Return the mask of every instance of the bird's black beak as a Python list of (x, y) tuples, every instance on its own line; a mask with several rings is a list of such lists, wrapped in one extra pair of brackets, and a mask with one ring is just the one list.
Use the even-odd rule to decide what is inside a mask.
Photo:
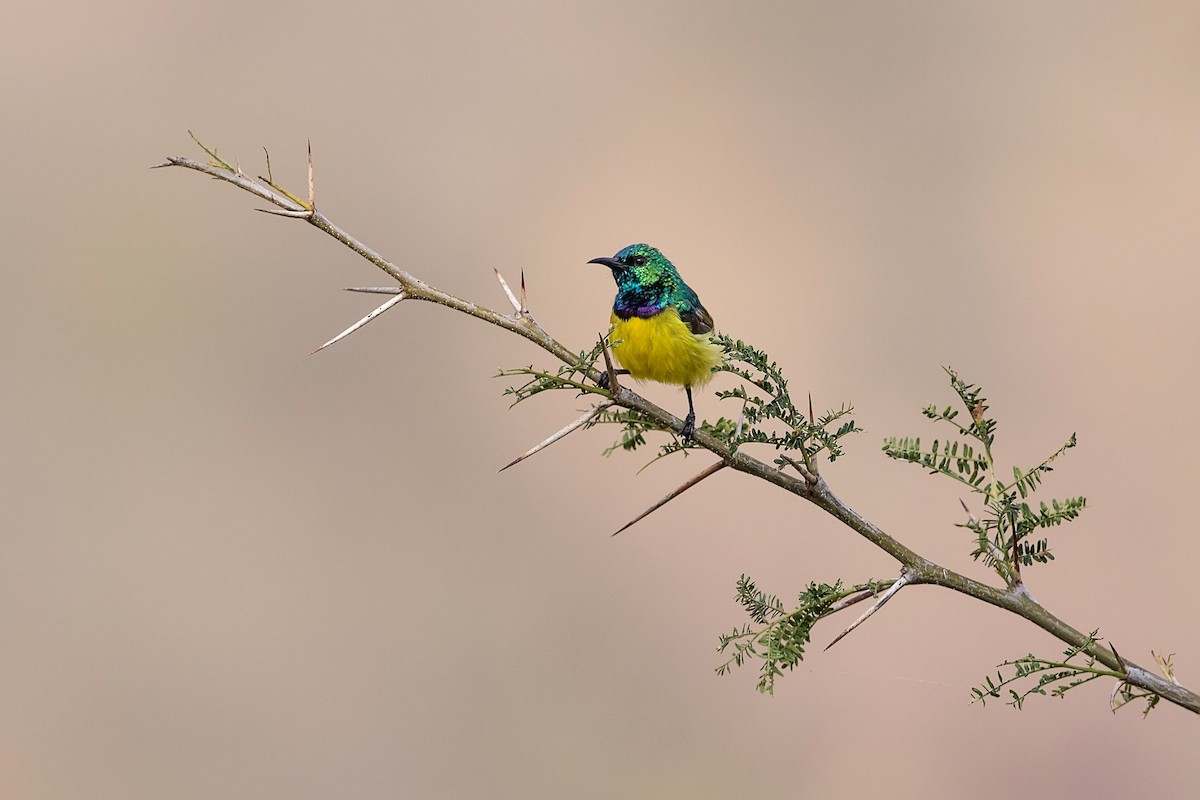
[(596, 258), (589, 261), (587, 263), (592, 263), (601, 264), (606, 266), (613, 270), (624, 268), (625, 265), (611, 257), (602, 257), (600, 258)]

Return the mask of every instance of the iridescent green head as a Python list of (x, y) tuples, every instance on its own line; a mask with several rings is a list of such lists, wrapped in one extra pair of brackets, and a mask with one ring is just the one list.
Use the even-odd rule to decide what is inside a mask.
[(611, 269), (618, 288), (613, 311), (622, 318), (654, 316), (668, 306), (676, 307), (682, 315), (702, 307), (696, 294), (682, 279), (673, 265), (658, 249), (646, 244), (633, 244), (619, 251), (614, 257), (593, 259), (587, 263), (603, 264)]

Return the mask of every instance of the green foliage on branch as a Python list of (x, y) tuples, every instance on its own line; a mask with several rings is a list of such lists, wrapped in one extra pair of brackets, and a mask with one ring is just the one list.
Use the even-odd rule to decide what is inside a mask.
[(987, 415), (988, 406), (980, 388), (963, 381), (954, 370), (946, 368), (951, 386), (965, 408), (969, 421), (960, 421), (961, 409), (948, 406), (940, 409), (933, 403), (921, 410), (924, 416), (953, 430), (949, 439), (936, 439), (926, 448), (920, 438), (890, 437), (883, 443), (883, 452), (890, 458), (917, 464), (932, 473), (946, 476), (965, 486), (981, 499), (985, 511), (979, 518), (967, 510), (967, 520), (959, 525), (973, 533), (972, 557), (992, 569), (1011, 587), (1020, 583), (1020, 567), (1054, 560), (1047, 535), (1030, 541), (1031, 535), (1076, 519), (1086, 505), (1086, 497), (1075, 497), (1038, 501), (1035, 508), (1030, 501), (1057, 459), (1077, 444), (1073, 433), (1064, 445), (1032, 469), (1011, 468), (1011, 480), (1000, 480), (992, 451), (998, 426), (997, 421)]

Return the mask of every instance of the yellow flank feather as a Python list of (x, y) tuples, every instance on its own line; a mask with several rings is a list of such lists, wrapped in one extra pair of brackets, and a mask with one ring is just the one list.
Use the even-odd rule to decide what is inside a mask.
[(711, 334), (696, 335), (692, 333), (675, 308), (669, 306), (653, 317), (622, 319), (614, 313), (611, 318), (614, 328), (611, 338), (613, 353), (622, 366), (636, 379), (688, 386), (698, 386), (708, 382), (712, 376), (711, 369), (722, 362), (723, 350), (711, 341)]

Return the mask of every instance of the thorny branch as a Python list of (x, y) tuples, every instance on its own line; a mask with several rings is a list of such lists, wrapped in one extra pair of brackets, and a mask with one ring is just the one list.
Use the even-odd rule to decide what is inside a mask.
[[(824, 479), (805, 464), (799, 478), (730, 446), (698, 428), (693, 442), (716, 455), (721, 465), (766, 481), (815, 505), (899, 562), (905, 580), (896, 582), (887, 596), (892, 597), (897, 586), (926, 584), (948, 588), (1022, 617), (1122, 676), (1123, 684), (1152, 693), (1200, 715), (1200, 696), (1171, 679), (1164, 679), (1127, 659), (1118, 659), (1115, 652), (1061, 620), (1037, 603), (1019, 583), (1005, 591), (952, 571), (921, 556), (854, 511), (834, 494)], [(232, 184), (277, 208), (259, 209), (271, 214), (303, 220), (342, 243), (399, 283), (397, 295), (355, 326), (348, 333), (407, 298), (442, 305), (526, 338), (565, 364), (575, 365), (579, 356), (547, 333), (526, 309), (523, 279), (521, 297), (514, 302), (512, 290), (500, 279), (515, 312), (509, 316), (437, 289), (389, 260), (343, 230), (316, 208), (311, 146), (309, 150), (307, 203), (275, 184), (272, 176), (255, 180), (196, 140), (211, 159), (206, 163), (175, 155), (156, 167), (183, 167)], [(607, 390), (598, 390), (611, 404), (638, 412), (667, 430), (680, 431), (684, 422), (627, 388), (615, 384)], [(590, 366), (583, 371), (589, 381), (598, 382), (601, 373)]]

